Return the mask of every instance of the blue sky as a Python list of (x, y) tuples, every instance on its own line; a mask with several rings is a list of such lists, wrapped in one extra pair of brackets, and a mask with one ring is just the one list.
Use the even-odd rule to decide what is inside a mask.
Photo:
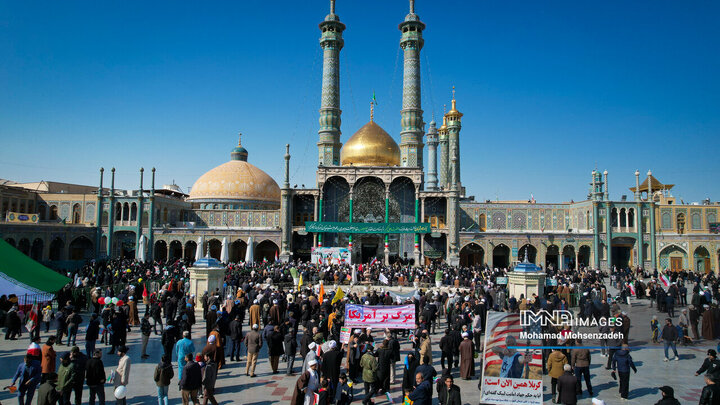
[[(205, 171), (227, 161), (240, 131), (252, 162), (282, 182), (284, 143), (291, 143), (291, 184), (314, 184), (321, 71), (318, 24), (328, 12), (328, 1), (265, 1), (167, 2), (109, 1), (32, 2), (0, 0), (0, 177), (20, 181), (52, 180), (97, 185), (99, 167), (116, 167), (118, 187), (137, 188), (139, 167), (157, 167), (157, 184), (175, 182), (186, 190)], [(591, 169), (610, 170), (610, 196), (618, 198), (634, 185), (634, 170), (651, 170), (663, 182), (676, 184), (674, 192), (686, 202), (720, 198), (716, 185), (720, 167), (716, 152), (720, 131), (720, 3), (711, 1), (511, 2), (417, 0), (416, 12), (427, 25), (422, 60), (423, 107), (427, 123), (434, 113), (438, 120), (455, 84), (459, 109), (464, 113), (461, 137), (462, 181), (476, 199), (528, 199), (531, 192), (540, 203), (585, 199)], [(341, 61), (342, 142), (369, 120), (369, 102), (374, 89), (377, 97), (376, 121), (399, 141), (402, 70), (398, 25), (407, 13), (407, 0), (338, 1), (337, 12), (347, 27)]]

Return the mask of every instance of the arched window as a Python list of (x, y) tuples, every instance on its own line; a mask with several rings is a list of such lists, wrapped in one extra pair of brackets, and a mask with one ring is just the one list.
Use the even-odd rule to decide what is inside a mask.
[(480, 214), (479, 217), (478, 221), (478, 225), (481, 231), (485, 231), (486, 229), (486, 215), (484, 214)]
[(129, 204), (127, 202), (123, 204), (123, 207), (122, 220), (125, 221), (129, 220), (130, 210)]
[(691, 221), (692, 229), (694, 230), (698, 230), (702, 228), (701, 222), (701, 215), (698, 213), (693, 213), (691, 216)]
[(132, 221), (136, 221), (137, 219), (137, 204), (133, 202), (131, 206), (130, 215), (130, 220)]
[(611, 226), (613, 227), (617, 227), (619, 218), (618, 217), (618, 212), (617, 208), (613, 208), (611, 211)]
[(81, 208), (80, 204), (77, 203), (73, 205), (72, 212), (72, 223), (75, 224), (79, 224), (81, 221)]
[(635, 212), (633, 208), (630, 208), (628, 211), (628, 227), (635, 227)]
[(56, 205), (52, 205), (50, 206), (50, 210), (49, 219), (52, 220), (57, 220), (58, 218), (58, 209)]
[(622, 228), (626, 227), (628, 226), (626, 213), (626, 209), (624, 208), (623, 207), (620, 211), (619, 223)]
[(679, 213), (681, 214), (678, 214), (676, 220), (677, 232), (681, 234), (684, 233), (685, 227), (685, 216), (683, 213)]

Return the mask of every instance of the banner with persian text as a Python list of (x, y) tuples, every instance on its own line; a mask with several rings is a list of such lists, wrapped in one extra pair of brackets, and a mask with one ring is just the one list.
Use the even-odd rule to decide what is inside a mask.
[(39, 223), (39, 216), (36, 214), (29, 214), (13, 212), (6, 212), (6, 222), (15, 223)]
[(507, 404), (538, 405), (543, 404), (542, 363), (542, 351), (531, 348), (531, 341), (524, 341), (519, 344), (520, 333), (526, 329), (521, 324), (519, 314), (502, 312), (488, 311), (486, 321), (486, 328), (482, 377), (481, 399), (482, 403), (503, 405)]
[(344, 222), (305, 222), (305, 232), (328, 233), (344, 233), (377, 234), (375, 233), (386, 234), (417, 233), (431, 233), (431, 228), (429, 223), (398, 223), (394, 222), (368, 223)]
[(394, 329), (415, 329), (415, 307), (413, 304), (400, 306), (371, 306), (348, 304), (345, 309), (345, 320), (344, 325), (350, 327), (355, 327), (379, 329), (383, 329), (387, 328)]

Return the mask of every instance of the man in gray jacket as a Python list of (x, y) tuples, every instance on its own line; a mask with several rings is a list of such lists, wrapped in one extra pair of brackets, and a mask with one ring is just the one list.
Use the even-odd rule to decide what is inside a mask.
[(252, 325), (252, 330), (246, 334), (244, 341), (247, 348), (247, 354), (246, 375), (250, 375), (252, 377), (256, 377), (255, 371), (258, 355), (262, 346), (262, 337), (258, 331), (259, 327), (257, 323)]

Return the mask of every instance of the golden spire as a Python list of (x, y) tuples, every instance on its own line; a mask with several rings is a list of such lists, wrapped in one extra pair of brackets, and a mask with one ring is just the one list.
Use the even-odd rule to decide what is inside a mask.
[(452, 93), (451, 110), (446, 114), (450, 117), (454, 117), (459, 118), (463, 116), (463, 114), (459, 112), (456, 108), (455, 90), (455, 86), (453, 86), (452, 89)]
[(446, 130), (447, 128), (447, 119), (446, 106), (444, 103), (443, 108), (443, 122), (439, 129), (439, 132), (442, 132)]
[(370, 121), (373, 122), (374, 120), (374, 101), (371, 101), (370, 104)]
[(241, 145), (242, 147), (241, 142), (242, 133), (238, 133), (238, 144), (239, 148)]

